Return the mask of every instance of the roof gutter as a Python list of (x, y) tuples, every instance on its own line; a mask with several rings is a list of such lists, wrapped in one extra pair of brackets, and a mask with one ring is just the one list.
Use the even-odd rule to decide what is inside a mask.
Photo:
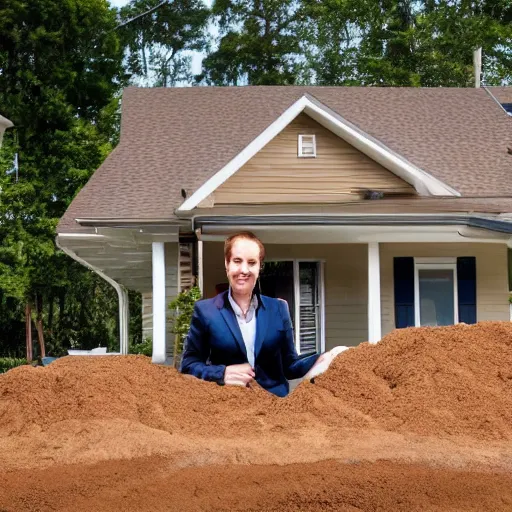
[(136, 228), (142, 226), (174, 226), (178, 227), (184, 223), (177, 218), (172, 220), (152, 219), (140, 219), (100, 218), (76, 218), (75, 221), (82, 226), (87, 227), (120, 227), (127, 228), (131, 227)]
[(383, 226), (442, 226), (463, 225), (470, 227), (484, 229), (490, 231), (512, 235), (512, 222), (468, 215), (435, 215), (429, 216), (421, 215), (403, 215), (329, 216), (323, 215), (307, 216), (288, 215), (290, 216), (198, 216), (192, 218), (193, 230), (211, 225), (222, 226), (250, 225), (257, 226), (368, 226), (378, 225)]

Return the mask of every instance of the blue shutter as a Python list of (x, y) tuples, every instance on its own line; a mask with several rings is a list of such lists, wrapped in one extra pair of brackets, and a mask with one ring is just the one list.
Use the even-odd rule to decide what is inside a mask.
[(415, 325), (414, 303), (414, 257), (394, 257), (394, 287), (395, 309), (395, 322), (396, 328), (410, 327)]
[(476, 308), (476, 257), (459, 257), (457, 260), (457, 272), (458, 294), (459, 322), (470, 324), (476, 323), (477, 319)]

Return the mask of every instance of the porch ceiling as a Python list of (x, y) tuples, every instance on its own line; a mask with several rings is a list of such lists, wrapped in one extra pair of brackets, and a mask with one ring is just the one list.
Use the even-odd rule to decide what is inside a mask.
[(144, 293), (152, 290), (152, 242), (178, 242), (178, 227), (168, 226), (164, 228), (147, 226), (143, 228), (97, 228), (94, 234), (71, 234), (62, 233), (58, 235), (58, 245), (73, 253), (91, 267), (100, 271), (115, 281), (128, 288)]

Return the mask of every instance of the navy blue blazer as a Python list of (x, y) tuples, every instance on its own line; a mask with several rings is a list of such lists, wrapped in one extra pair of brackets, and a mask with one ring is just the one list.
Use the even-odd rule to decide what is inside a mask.
[[(190, 328), (186, 341), (181, 366), (181, 373), (190, 374), (202, 379), (222, 383), (226, 366), (248, 362), (245, 344), (234, 312), (229, 302), (227, 290), (211, 299), (198, 301), (195, 305)], [(280, 397), (286, 396), (289, 391), (288, 379), (302, 378), (315, 363), (320, 354), (301, 357), (296, 353), (291, 320), (286, 302), (259, 294), (259, 304), (256, 314), (255, 367), (255, 379), (262, 387)]]

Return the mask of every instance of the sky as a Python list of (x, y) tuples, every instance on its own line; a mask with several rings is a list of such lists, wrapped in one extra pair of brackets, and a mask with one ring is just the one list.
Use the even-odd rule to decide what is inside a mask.
[(117, 7), (121, 7), (127, 4), (129, 0), (110, 0), (110, 4)]
[[(192, 70), (194, 74), (200, 74), (201, 70), (201, 64), (202, 60), (205, 55), (202, 53), (196, 52), (192, 52)], [(129, 3), (129, 0), (109, 0), (111, 5), (117, 7), (121, 7)], [(202, 0), (209, 6), (211, 6), (213, 0)]]

